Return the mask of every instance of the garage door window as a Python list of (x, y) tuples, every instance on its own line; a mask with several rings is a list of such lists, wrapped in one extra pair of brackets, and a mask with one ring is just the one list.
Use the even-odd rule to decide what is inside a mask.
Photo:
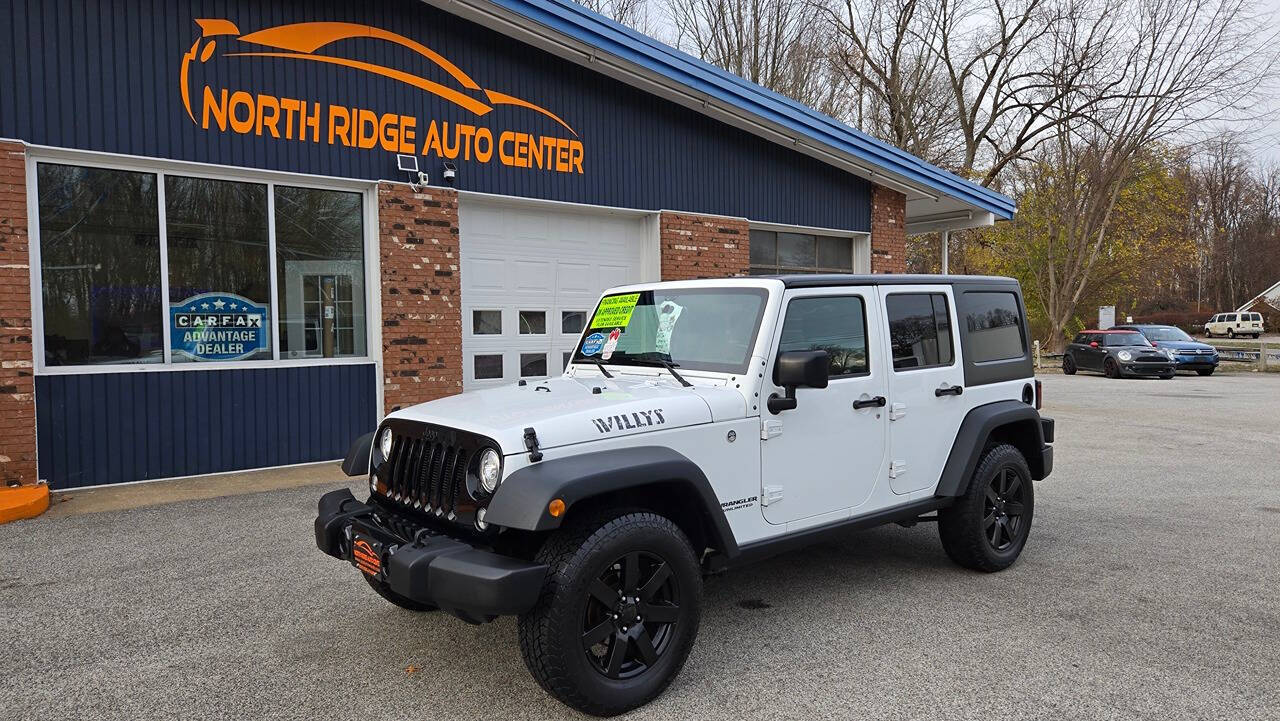
[(94, 364), (229, 362), (317, 357), (366, 357), (363, 196), (358, 193), (209, 178), (183, 174), (147, 173), (39, 162), (37, 175), (42, 337), (42, 367)]
[(520, 353), (520, 377), (524, 378), (533, 377), (545, 377), (548, 375), (547, 368), (547, 354), (543, 353)]
[(561, 316), (561, 333), (577, 335), (581, 333), (585, 324), (586, 311), (562, 311)]
[(474, 378), (478, 380), (491, 379), (501, 379), (503, 376), (503, 356), (500, 354), (486, 354), (484, 355), (475, 355), (473, 361), (473, 372)]
[(546, 315), (545, 311), (539, 311), (523, 310), (519, 312), (519, 333), (523, 335), (531, 334), (536, 335), (541, 335), (546, 333)]
[(500, 335), (502, 331), (501, 310), (473, 310), (472, 315), (472, 335)]

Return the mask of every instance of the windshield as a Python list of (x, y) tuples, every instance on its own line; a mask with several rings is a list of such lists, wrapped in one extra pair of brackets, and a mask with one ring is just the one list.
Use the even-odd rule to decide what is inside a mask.
[(1149, 346), (1150, 344), (1142, 334), (1135, 332), (1118, 332), (1104, 334), (1104, 345), (1109, 347), (1130, 346)]
[(1186, 332), (1174, 327), (1163, 327), (1161, 328), (1144, 328), (1142, 332), (1148, 340), (1155, 341), (1192, 341), (1193, 339)]
[(669, 361), (679, 368), (734, 373), (745, 372), (753, 350), (768, 292), (762, 288), (673, 288), (607, 295), (600, 302), (574, 353), (573, 362), (603, 362), (614, 365), (661, 366), (660, 361)]

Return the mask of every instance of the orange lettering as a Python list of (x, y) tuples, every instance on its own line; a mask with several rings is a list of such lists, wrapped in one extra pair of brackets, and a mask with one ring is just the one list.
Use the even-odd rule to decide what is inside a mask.
[(379, 118), (378, 125), (378, 133), (381, 145), (383, 149), (389, 152), (397, 152), (399, 148), (399, 135), (398, 116), (391, 113), (385, 113)]
[(351, 146), (351, 128), (350, 115), (346, 107), (330, 105), (329, 110), (329, 121), (328, 144), (333, 145), (336, 139), (346, 146)]
[(471, 154), (471, 144), (476, 128), (473, 126), (464, 124), (458, 126), (457, 130), (462, 139), (459, 142), (463, 150), (465, 160), (470, 160)]
[(443, 156), (452, 159), (457, 158), (459, 151), (459, 136), (457, 130), (457, 126), (454, 127), (453, 142), (452, 147), (449, 143), (449, 123), (446, 121), (441, 124), (442, 130), (441, 134), (443, 143), (442, 147), (443, 151)]
[(281, 98), (279, 103), (284, 112), (285, 135), (286, 139), (293, 139), (294, 116), (300, 107), (300, 101), (296, 99), (286, 98)]
[(570, 153), (570, 163), (576, 170), (577, 174), (583, 174), (583, 168), (582, 164), (583, 154), (583, 146), (581, 142), (576, 140), (569, 141)]
[(498, 147), (500, 162), (505, 165), (513, 166), (516, 165), (515, 157), (511, 152), (507, 150), (507, 145), (514, 145), (515, 135), (514, 131), (505, 131), (500, 134)]
[(202, 127), (207, 131), (211, 112), (221, 132), (226, 130), (227, 114), (226, 110), (228, 94), (226, 88), (221, 91), (220, 103), (214, 97), (210, 88), (205, 85), (203, 96)]
[(358, 122), (357, 139), (357, 146), (363, 149), (373, 148), (377, 143), (377, 133), (378, 123), (377, 116), (371, 110), (359, 109), (357, 111)]
[(425, 156), (433, 152), (438, 157), (442, 156), (442, 153), (439, 128), (436, 121), (432, 120), (428, 126), (421, 155)]
[[(485, 163), (490, 162), (493, 154), (493, 137), (491, 131), (487, 128), (481, 127), (476, 130), (475, 143), (475, 155), (478, 162)], [(482, 140), (484, 141), (482, 150)]]
[(530, 167), (529, 154), (529, 143), (530, 135), (523, 133), (516, 133), (515, 146), (516, 167)]
[(528, 167), (535, 167), (539, 169), (543, 168), (542, 148), (549, 139), (544, 137), (540, 145), (539, 139), (532, 135), (528, 135), (529, 144), (528, 161)]
[(319, 103), (312, 103), (313, 111), (309, 116), (307, 112), (307, 105), (306, 101), (301, 101), (301, 106), (302, 126), (300, 127), (299, 140), (306, 140), (306, 129), (310, 128), (312, 132), (312, 136), (311, 141), (318, 143), (320, 135), (320, 115), (321, 111)]
[(556, 170), (560, 172), (571, 172), (570, 160), (569, 141), (562, 139), (557, 140), (556, 155)]
[(257, 98), (258, 106), (258, 120), (255, 130), (255, 134), (261, 136), (265, 126), (274, 138), (281, 138), (277, 127), (280, 117), (280, 102), (273, 96), (259, 94)]
[(414, 143), (415, 137), (416, 117), (410, 116), (399, 116), (400, 138), (398, 152), (412, 155), (415, 151)]
[[(255, 109), (253, 99), (246, 91), (236, 91), (230, 97), (228, 112), (228, 119), (233, 131), (240, 133), (247, 133), (253, 128), (255, 116)], [(237, 107), (244, 107), (248, 115), (242, 120), (237, 117)]]

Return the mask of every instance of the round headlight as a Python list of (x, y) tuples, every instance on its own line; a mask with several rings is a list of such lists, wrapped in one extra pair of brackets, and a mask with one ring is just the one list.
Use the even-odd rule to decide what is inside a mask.
[(1171, 348), (1164, 348), (1165, 352), (1167, 356), (1171, 359), (1175, 359), (1177, 355), (1177, 351)]
[(488, 448), (481, 453), (479, 464), (479, 478), (482, 489), (487, 493), (493, 493), (499, 484), (501, 473), (501, 457), (494, 449)]
[(1130, 361), (1132, 358), (1132, 354), (1128, 351), (1121, 351), (1117, 353), (1119, 359), (1123, 361)]
[(391, 453), (393, 442), (393, 434), (389, 428), (383, 430), (379, 437), (379, 447), (383, 460), (388, 459)]

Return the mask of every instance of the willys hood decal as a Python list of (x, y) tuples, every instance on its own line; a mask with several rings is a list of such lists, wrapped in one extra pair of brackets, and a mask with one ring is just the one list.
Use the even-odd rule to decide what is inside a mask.
[(524, 452), (523, 433), (526, 427), (535, 428), (541, 449), (573, 444), (712, 422), (711, 399), (722, 408), (727, 399), (719, 396), (732, 396), (745, 412), (745, 402), (736, 391), (713, 387), (682, 388), (666, 381), (592, 378), (577, 379), (560, 377), (542, 381), (531, 381), (525, 386), (514, 385), (469, 392), (425, 403), (393, 413), (392, 417), (421, 421), (483, 434), (498, 442), (504, 454)]

